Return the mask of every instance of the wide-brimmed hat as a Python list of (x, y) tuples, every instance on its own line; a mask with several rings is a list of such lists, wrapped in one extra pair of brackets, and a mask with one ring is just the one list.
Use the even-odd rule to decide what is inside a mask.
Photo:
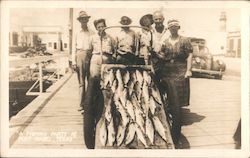
[(151, 14), (147, 14), (143, 16), (142, 16), (139, 22), (141, 26), (146, 26), (146, 22), (147, 24), (148, 20), (151, 26), (154, 22), (153, 19), (153, 15)]
[(122, 25), (129, 25), (133, 22), (132, 21), (129, 17), (126, 16), (122, 16), (120, 22)]
[(177, 19), (170, 19), (168, 22), (168, 28), (170, 28), (174, 26), (180, 27), (180, 23), (179, 22)]
[(106, 26), (106, 22), (105, 19), (101, 18), (102, 19), (94, 20), (94, 26), (97, 27), (97, 24), (102, 23)]
[(79, 14), (78, 19), (77, 17), (78, 20), (82, 18), (90, 18), (92, 16), (90, 16), (84, 11), (80, 11)]

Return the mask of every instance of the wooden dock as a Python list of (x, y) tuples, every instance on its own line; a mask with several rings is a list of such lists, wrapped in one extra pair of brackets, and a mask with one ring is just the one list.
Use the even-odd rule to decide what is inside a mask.
[[(191, 105), (183, 109), (183, 119), (182, 136), (181, 138), (184, 148), (189, 149), (199, 148), (206, 149), (234, 149), (234, 142), (232, 138), (240, 117), (240, 107), (241, 103), (240, 92), (240, 79), (210, 80), (212, 79), (195, 79), (191, 78)], [(80, 112), (77, 111), (78, 107), (78, 83), (76, 74), (73, 74), (58, 90), (43, 106), (37, 106), (26, 108), (26, 112), (21, 112), (10, 120), (10, 124), (11, 148), (65, 148), (74, 149), (85, 148), (83, 137), (83, 117)], [(36, 104), (40, 104), (38, 100)], [(38, 108), (35, 110), (32, 108)]]

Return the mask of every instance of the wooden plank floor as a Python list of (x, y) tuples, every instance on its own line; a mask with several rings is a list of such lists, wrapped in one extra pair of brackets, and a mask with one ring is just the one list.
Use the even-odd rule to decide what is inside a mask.
[[(183, 120), (182, 135), (181, 139), (183, 143), (184, 148), (188, 148), (193, 149), (197, 148), (208, 149), (231, 149), (235, 146), (232, 137), (240, 117), (240, 79), (213, 80), (209, 79), (197, 79), (191, 78), (191, 105), (183, 109)], [(78, 82), (75, 73), (69, 80), (51, 100), (45, 106), (19, 136), (12, 147), (15, 148), (86, 148), (83, 139), (83, 116), (77, 111), (78, 105)]]
[(234, 144), (233, 135), (235, 131), (239, 121), (240, 117), (241, 95), (240, 86), (240, 78), (236, 79), (225, 78), (224, 80), (202, 79), (197, 79), (191, 78), (191, 95), (190, 106), (183, 109), (183, 113), (182, 140), (184, 148), (189, 148), (193, 149), (197, 148), (208, 149), (234, 149)]
[(45, 106), (25, 129), (20, 135), (19, 133), (19, 138), (15, 142), (12, 147), (15, 148), (85, 148), (83, 140), (83, 118), (80, 112), (77, 111), (78, 107), (78, 83), (77, 79), (76, 74), (74, 74), (69, 80), (55, 95)]

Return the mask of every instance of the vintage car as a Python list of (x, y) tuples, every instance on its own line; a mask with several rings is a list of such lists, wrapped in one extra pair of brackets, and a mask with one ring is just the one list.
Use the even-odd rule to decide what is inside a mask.
[(214, 59), (213, 55), (209, 52), (209, 50), (206, 45), (206, 40), (201, 38), (193, 38), (193, 36), (190, 40), (193, 47), (193, 51), (192, 68), (193, 77), (202, 77), (209, 78), (222, 79), (222, 77), (226, 69), (226, 65), (223, 61), (219, 59), (215, 60)]

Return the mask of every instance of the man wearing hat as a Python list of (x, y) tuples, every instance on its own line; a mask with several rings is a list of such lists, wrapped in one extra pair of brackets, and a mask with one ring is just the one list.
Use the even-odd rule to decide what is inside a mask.
[(117, 63), (122, 64), (132, 64), (134, 63), (133, 60), (135, 56), (134, 51), (135, 53), (136, 45), (136, 35), (134, 31), (130, 29), (129, 25), (133, 22), (132, 21), (129, 17), (125, 16), (122, 16), (121, 19), (120, 24), (123, 25), (123, 26), (116, 39), (117, 45)]
[(103, 101), (103, 97), (100, 84), (101, 76), (101, 68), (102, 64), (109, 64), (113, 63), (113, 58), (114, 46), (115, 46), (113, 38), (104, 31), (105, 26), (106, 28), (106, 23), (105, 19), (99, 19), (94, 21), (94, 25), (98, 33), (94, 34), (91, 38), (91, 44), (92, 56), (90, 64), (90, 78), (88, 84), (88, 85), (84, 107), (84, 137), (85, 143), (88, 149), (93, 149), (95, 146), (95, 130), (99, 130), (94, 128), (102, 112), (104, 103)]
[(88, 24), (87, 26), (90, 16), (84, 11), (80, 11), (77, 19), (81, 24), (81, 30), (77, 33), (75, 34), (75, 38), (73, 38), (72, 60), (72, 64), (77, 73), (79, 84), (80, 104), (79, 112), (80, 111), (84, 110), (83, 109), (85, 94), (86, 89), (85, 84), (85, 80), (89, 81), (88, 80), (89, 74), (89, 67), (91, 55), (90, 48), (90, 39), (94, 32), (88, 28)]
[(152, 14), (147, 14), (143, 16), (142, 16), (139, 22), (142, 27), (144, 27), (139, 33), (138, 31), (138, 36), (137, 34), (139, 41), (139, 55), (138, 53), (139, 58), (138, 60), (139, 64), (145, 64), (145, 60), (147, 63), (149, 56), (149, 52), (151, 44), (151, 43), (153, 40), (151, 36), (151, 35), (150, 31), (152, 30), (153, 18)]

